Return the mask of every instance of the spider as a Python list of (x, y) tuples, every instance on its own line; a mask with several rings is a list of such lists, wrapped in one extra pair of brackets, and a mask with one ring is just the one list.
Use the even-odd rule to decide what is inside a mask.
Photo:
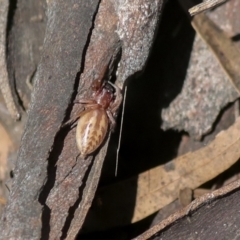
[(79, 151), (81, 156), (85, 158), (87, 156), (92, 153), (101, 145), (105, 138), (108, 131), (110, 124), (110, 129), (113, 130), (116, 124), (115, 119), (116, 118), (118, 109), (122, 101), (122, 97), (121, 90), (117, 86), (112, 83), (108, 81), (104, 80), (100, 77), (99, 79), (93, 81), (92, 86), (92, 97), (88, 99), (81, 99), (76, 102), (84, 105), (84, 110), (79, 113), (76, 131), (76, 140)]

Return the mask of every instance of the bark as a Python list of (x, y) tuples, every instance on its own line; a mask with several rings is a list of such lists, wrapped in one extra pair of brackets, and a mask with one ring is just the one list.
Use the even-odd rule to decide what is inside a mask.
[[(3, 214), (0, 227), (1, 239), (58, 239), (62, 238), (74, 239), (79, 231), (93, 199), (100, 175), (106, 151), (108, 140), (105, 141), (101, 149), (96, 154), (85, 159), (80, 159), (75, 140), (75, 129), (70, 127), (61, 128), (62, 124), (79, 113), (83, 108), (77, 104), (72, 104), (75, 99), (91, 96), (91, 84), (111, 60), (109, 75), (115, 75), (117, 84), (122, 87), (127, 79), (144, 68), (156, 33), (163, 4), (162, 0), (153, 2), (140, 0), (122, 1), (100, 1), (95, 0), (87, 1), (60, 1), (52, 0), (47, 2), (46, 9), (47, 20), (44, 41), (41, 54), (41, 59), (37, 66), (36, 74), (33, 67), (30, 71), (30, 83), (35, 78), (34, 90), (32, 95), (28, 118), (22, 139), (16, 166), (14, 172), (14, 179), (8, 203)], [(12, 73), (16, 67), (18, 79), (26, 79), (26, 74), (14, 65), (17, 62), (13, 60), (9, 63)], [(16, 7), (16, 17), (22, 13), (26, 1), (20, 1)], [(11, 57), (15, 52), (14, 48), (20, 55), (20, 51), (15, 45), (11, 50)], [(27, 106), (27, 101), (22, 104)]]

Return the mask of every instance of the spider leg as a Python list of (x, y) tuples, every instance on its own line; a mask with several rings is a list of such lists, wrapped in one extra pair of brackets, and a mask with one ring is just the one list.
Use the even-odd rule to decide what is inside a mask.
[(110, 121), (110, 127), (111, 131), (113, 131), (115, 127), (116, 123), (116, 122), (111, 111), (110, 110), (106, 110), (107, 115)]
[(78, 103), (84, 105), (84, 108), (87, 109), (95, 109), (96, 107), (97, 106), (98, 106), (97, 102), (93, 99), (78, 99), (80, 100), (75, 100), (74, 103)]
[(77, 99), (79, 100), (75, 100), (74, 103), (85, 104), (94, 104), (95, 103), (96, 105), (96, 101), (93, 99)]
[(110, 82), (108, 82), (115, 90), (115, 95), (114, 93), (115, 99), (111, 104), (110, 107), (111, 111), (113, 114), (114, 115), (115, 115), (120, 105), (121, 105), (122, 99), (121, 89), (114, 84)]
[(78, 115), (72, 118), (63, 124), (62, 127), (66, 127), (66, 126), (74, 124), (73, 126), (74, 128), (76, 124), (75, 124), (78, 119), (85, 114), (91, 111), (92, 110), (97, 109), (98, 107), (98, 106), (96, 103), (89, 106), (86, 106), (85, 110), (81, 111)]

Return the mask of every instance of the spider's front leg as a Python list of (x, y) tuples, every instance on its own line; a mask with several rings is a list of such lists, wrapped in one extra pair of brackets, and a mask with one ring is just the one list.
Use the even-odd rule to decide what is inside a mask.
[(98, 105), (95, 100), (91, 99), (82, 99), (74, 101), (74, 103), (82, 104), (84, 107), (84, 108), (78, 115), (73, 117), (63, 124), (62, 127), (64, 127), (68, 125), (72, 125), (74, 124), (73, 128), (74, 126), (75, 128), (75, 124), (78, 119), (85, 114), (93, 110), (98, 108)]
[(112, 110), (106, 110), (106, 112), (110, 122), (110, 130), (113, 131), (114, 131), (115, 125), (116, 127), (116, 122), (112, 112), (110, 111)]
[(80, 104), (82, 104), (84, 107), (86, 109), (94, 107), (97, 105), (98, 105), (96, 101), (93, 99), (78, 99), (80, 100), (75, 100), (74, 103), (77, 104), (75, 103)]
[(122, 96), (121, 89), (114, 84), (110, 82), (108, 82), (115, 90), (114, 97), (115, 97), (114, 101), (110, 104), (110, 107), (109, 107), (111, 111), (113, 116), (115, 117), (117, 114), (118, 109), (122, 102)]

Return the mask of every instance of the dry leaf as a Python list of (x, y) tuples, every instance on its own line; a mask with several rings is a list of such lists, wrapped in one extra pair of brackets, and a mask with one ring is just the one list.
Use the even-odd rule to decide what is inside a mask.
[(215, 139), (207, 146), (199, 150), (182, 156), (162, 166), (153, 169), (147, 172), (140, 174), (138, 180), (138, 188), (136, 200), (136, 206), (132, 220), (133, 223), (155, 212), (156, 210), (161, 208), (168, 204), (177, 198), (179, 190), (187, 187), (193, 189), (194, 189), (215, 177), (226, 170), (238, 160), (240, 155), (240, 150), (239, 146), (240, 142), (240, 118), (238, 118), (235, 124), (226, 131), (220, 132)]
[(191, 203), (191, 202), (193, 199), (193, 190), (189, 188), (183, 188), (185, 189), (180, 189), (179, 194), (179, 201), (182, 207), (184, 207)]
[(194, 199), (202, 196), (203, 195), (211, 192), (212, 191), (208, 189), (198, 188), (194, 190), (193, 193), (193, 197)]

